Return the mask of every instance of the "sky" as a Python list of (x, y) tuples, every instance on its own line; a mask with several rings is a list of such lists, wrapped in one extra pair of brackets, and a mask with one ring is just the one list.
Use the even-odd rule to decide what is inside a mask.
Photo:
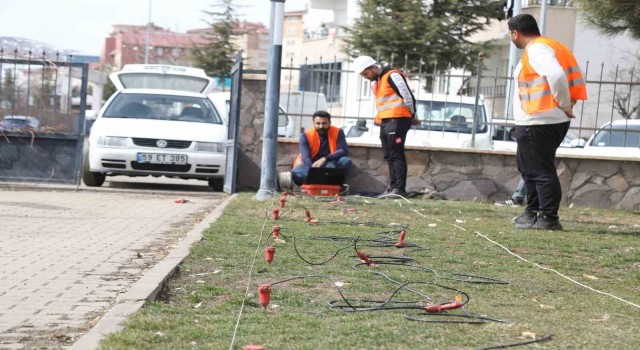
[[(0, 0), (0, 36), (15, 36), (40, 41), (51, 45), (58, 49), (73, 50), (88, 54), (99, 55), (105, 39), (111, 31), (113, 24), (146, 25), (149, 17), (149, 5), (151, 1), (151, 20), (154, 24), (174, 31), (183, 32), (190, 29), (206, 27), (204, 10), (210, 10), (217, 0)], [(261, 22), (268, 26), (270, 18), (271, 0), (233, 0), (233, 4), (237, 5), (236, 13), (239, 18), (254, 22)], [(302, 10), (307, 0), (285, 0), (285, 11)]]

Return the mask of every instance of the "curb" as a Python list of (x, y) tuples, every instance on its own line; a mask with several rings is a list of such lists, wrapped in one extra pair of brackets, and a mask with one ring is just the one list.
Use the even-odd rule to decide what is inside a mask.
[(224, 210), (238, 195), (233, 194), (219, 205), (197, 225), (193, 228), (172, 252), (147, 272), (125, 293), (117, 300), (115, 304), (108, 312), (104, 314), (94, 327), (71, 346), (69, 350), (76, 350), (97, 349), (100, 342), (106, 335), (124, 330), (124, 321), (132, 314), (138, 311), (146, 301), (153, 301), (161, 290), (164, 284), (175, 272), (180, 263), (190, 254), (191, 246), (202, 239), (204, 231), (223, 214)]

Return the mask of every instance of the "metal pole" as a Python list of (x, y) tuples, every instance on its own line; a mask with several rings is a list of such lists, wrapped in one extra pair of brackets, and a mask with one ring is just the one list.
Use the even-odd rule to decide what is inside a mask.
[(476, 90), (474, 108), (472, 123), (471, 148), (475, 148), (475, 143), (477, 126), (478, 122), (478, 111), (479, 103), (480, 91), (482, 76), (484, 53), (480, 52), (478, 55), (477, 78)]
[(284, 15), (284, 4), (285, 0), (271, 0), (271, 13), (270, 34), (272, 32), (269, 64), (267, 72), (265, 107), (265, 119), (263, 137), (262, 159), (260, 188), (255, 197), (256, 200), (266, 200), (272, 198), (276, 191), (276, 172), (277, 150), (277, 129), (281, 64)]
[(540, 12), (540, 26), (539, 30), (540, 30), (542, 36), (546, 35), (545, 34), (546, 20), (546, 14), (547, 0), (542, 0)]
[[(511, 104), (508, 102), (512, 100), (513, 92), (513, 77), (509, 77), (507, 80), (507, 86), (505, 106), (505, 110), (504, 114), (506, 120), (510, 116), (512, 116)], [(510, 44), (509, 51), (509, 58), (507, 70), (508, 77), (513, 72), (513, 68), (515, 64), (516, 50), (517, 49), (514, 44)], [(521, 13), (521, 0), (514, 0), (513, 17)]]
[(146, 35), (145, 52), (144, 63), (146, 64), (148, 63), (150, 44), (150, 36), (151, 18), (151, 14), (152, 0), (149, 0), (148, 13), (148, 22), (146, 28)]

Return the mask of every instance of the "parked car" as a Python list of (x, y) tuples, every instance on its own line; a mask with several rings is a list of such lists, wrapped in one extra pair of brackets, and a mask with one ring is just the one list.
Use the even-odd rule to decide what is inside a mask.
[[(471, 97), (440, 95), (433, 95), (426, 97), (429, 99), (418, 99), (416, 107), (416, 118), (422, 123), (413, 127), (409, 130), (405, 144), (407, 146), (423, 146), (453, 148), (470, 148), (473, 134), (473, 119), (475, 104), (475, 98)], [(349, 143), (380, 144), (379, 133), (379, 126), (374, 126), (371, 118), (347, 121), (342, 128)], [(488, 149), (492, 148), (492, 137), (490, 129), (491, 115), (481, 97), (478, 107), (475, 131), (475, 148)]]
[(0, 121), (0, 130), (28, 130), (37, 131), (40, 127), (40, 120), (36, 117), (20, 115), (9, 115), (5, 116)]
[(207, 96), (214, 84), (213, 79), (209, 78), (202, 69), (161, 65), (126, 65), (121, 71), (111, 74), (110, 78), (117, 89), (100, 111), (91, 129), (82, 175), (84, 183), (88, 186), (102, 186), (106, 176), (118, 175), (141, 176), (161, 176), (207, 180), (209, 185), (216, 191), (222, 190), (225, 175), (227, 128), (221, 115)]
[[(208, 95), (225, 121), (225, 124), (228, 124), (228, 118), (230, 111), (230, 92), (216, 92), (208, 94)], [(279, 106), (278, 125), (278, 137), (290, 138), (294, 136), (294, 121), (281, 106)]]
[(623, 119), (605, 123), (597, 130), (586, 143), (585, 148), (586, 153), (590, 155), (617, 156), (620, 157), (640, 157), (640, 120), (636, 119)]

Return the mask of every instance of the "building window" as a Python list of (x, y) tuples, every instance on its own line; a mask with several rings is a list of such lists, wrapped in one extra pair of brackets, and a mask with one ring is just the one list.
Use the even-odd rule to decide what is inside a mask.
[(163, 47), (156, 47), (156, 54), (159, 55), (163, 55), (164, 50)]
[(341, 70), (342, 62), (332, 62), (332, 63), (308, 65), (302, 65), (300, 69), (300, 76), (299, 91), (305, 91), (318, 92), (323, 93), (326, 97), (327, 102), (340, 102)]
[(370, 98), (372, 93), (371, 86), (371, 81), (368, 80), (364, 78), (360, 78), (360, 98), (363, 99), (368, 99)]
[(294, 28), (289, 28), (287, 31), (287, 33), (291, 35), (295, 35), (296, 33), (296, 29)]

